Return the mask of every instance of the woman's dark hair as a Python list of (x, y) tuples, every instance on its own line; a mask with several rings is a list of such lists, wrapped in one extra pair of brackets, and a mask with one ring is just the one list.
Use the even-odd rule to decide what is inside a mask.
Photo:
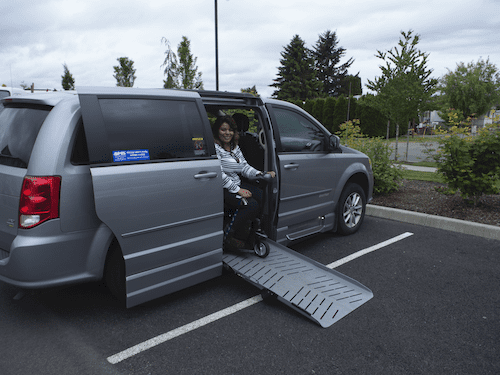
[(219, 130), (221, 126), (225, 123), (227, 123), (234, 132), (234, 134), (233, 138), (231, 142), (231, 148), (235, 148), (238, 144), (239, 136), (239, 134), (237, 126), (235, 122), (231, 116), (221, 116), (223, 117), (218, 117), (212, 127), (212, 131), (214, 138), (215, 142), (222, 146), (222, 142), (219, 138)]

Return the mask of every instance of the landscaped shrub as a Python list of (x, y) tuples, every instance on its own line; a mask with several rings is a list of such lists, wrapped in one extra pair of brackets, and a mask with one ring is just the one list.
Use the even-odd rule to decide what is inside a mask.
[(492, 125), (479, 130), (476, 136), (469, 136), (469, 128), (452, 127), (447, 135), (439, 139), (440, 147), (435, 157), (438, 167), (438, 171), (442, 176), (448, 187), (442, 191), (446, 193), (458, 191), (463, 199), (472, 199), (476, 206), (482, 194), (495, 194), (499, 192), (496, 184), (500, 176), (500, 130), (498, 125)]
[(398, 189), (402, 176), (401, 168), (390, 159), (391, 151), (386, 142), (381, 138), (368, 138), (360, 132), (359, 120), (355, 120), (344, 122), (340, 127), (340, 131), (336, 133), (341, 139), (341, 143), (366, 154), (371, 159), (374, 178), (374, 195), (386, 194)]

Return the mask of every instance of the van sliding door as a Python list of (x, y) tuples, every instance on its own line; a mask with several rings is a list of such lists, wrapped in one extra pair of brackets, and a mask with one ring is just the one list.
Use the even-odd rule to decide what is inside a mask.
[(130, 307), (181, 289), (221, 274), (223, 202), (220, 164), (215, 154), (212, 143), (206, 138), (210, 136), (208, 120), (197, 93), (186, 93), (185, 97), (173, 96), (166, 90), (110, 90), (109, 92), (79, 91), (83, 119), (88, 145), (97, 216), (112, 230), (118, 241), (125, 259), (127, 306)]

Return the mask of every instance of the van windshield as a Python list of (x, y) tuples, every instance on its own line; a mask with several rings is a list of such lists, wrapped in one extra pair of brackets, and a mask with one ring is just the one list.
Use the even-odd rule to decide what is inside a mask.
[(28, 164), (35, 141), (42, 124), (50, 111), (51, 107), (45, 106), (22, 106), (15, 104), (4, 103), (4, 108), (0, 110), (0, 164), (23, 168), (27, 168)]

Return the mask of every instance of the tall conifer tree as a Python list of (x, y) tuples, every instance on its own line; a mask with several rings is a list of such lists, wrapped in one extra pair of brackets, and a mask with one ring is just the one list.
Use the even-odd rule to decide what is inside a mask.
[(352, 57), (342, 65), (338, 65), (345, 54), (345, 49), (338, 46), (338, 40), (335, 32), (328, 30), (320, 35), (312, 52), (315, 62), (316, 72), (318, 80), (322, 83), (322, 91), (324, 96), (338, 96), (342, 94), (348, 95), (348, 87), (349, 83), (347, 79), (347, 71), (354, 61)]
[(62, 77), (62, 86), (64, 90), (74, 90), (75, 88), (75, 82), (73, 76), (70, 72), (68, 67), (66, 63), (64, 65), (63, 63), (64, 70), (64, 74)]
[(314, 65), (314, 59), (312, 58), (311, 51), (305, 47), (304, 41), (297, 35), (295, 35), (288, 46), (281, 53), (282, 59), (280, 59), (281, 66), (277, 69), (279, 70), (278, 76), (270, 86), (276, 88), (272, 96), (282, 100), (299, 99), (303, 101), (312, 98), (317, 97), (321, 88), (321, 84), (317, 80), (315, 76)]

